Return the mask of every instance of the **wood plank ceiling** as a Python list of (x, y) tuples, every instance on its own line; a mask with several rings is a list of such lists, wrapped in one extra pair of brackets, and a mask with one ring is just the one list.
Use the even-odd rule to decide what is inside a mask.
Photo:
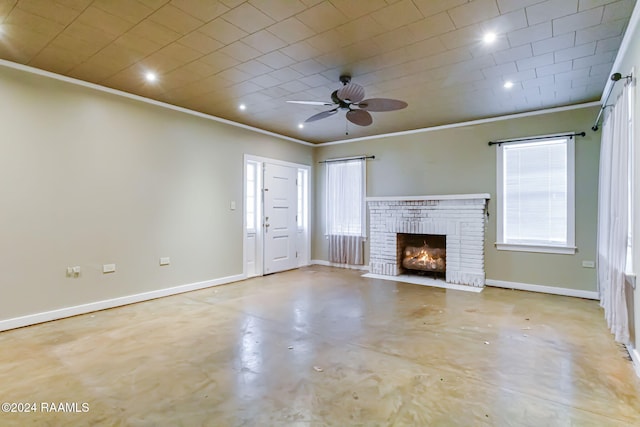
[[(151, 0), (0, 0), (0, 58), (113, 88), (315, 143), (400, 131), (598, 100), (609, 76), (618, 49), (636, 1), (632, 0)], [(330, 101), (330, 94), (341, 86), (338, 76), (351, 73), (354, 82), (364, 86), (367, 97), (395, 98), (408, 102), (409, 107), (401, 111), (373, 113), (373, 125), (362, 127), (347, 123), (344, 113), (298, 127), (307, 117), (332, 107), (289, 104), (287, 100)], [(482, 41), (488, 31), (498, 35), (493, 44)], [(144, 81), (146, 71), (158, 74), (155, 83)], [(507, 80), (514, 84), (509, 90), (503, 86)]]

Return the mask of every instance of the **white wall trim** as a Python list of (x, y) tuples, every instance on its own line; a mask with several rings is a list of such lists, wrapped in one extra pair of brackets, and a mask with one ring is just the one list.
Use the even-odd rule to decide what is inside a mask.
[(0, 60), (0, 66), (14, 69), (80, 86), (153, 105), (210, 120), (259, 133), (277, 138), (286, 140), (307, 146), (315, 147), (316, 144), (261, 129), (229, 120), (170, 104), (122, 91), (58, 74), (51, 72), (1, 59)]
[(634, 367), (637, 376), (640, 377), (640, 354), (637, 349), (636, 349), (631, 345), (626, 345), (627, 350), (632, 360), (632, 363)]
[[(247, 179), (246, 170), (247, 162), (251, 161), (259, 164), (261, 175), (263, 172), (265, 163), (307, 170), (307, 205), (308, 215), (312, 210), (312, 196), (311, 198), (313, 184), (312, 177), (312, 165), (292, 162), (244, 153), (243, 172), (243, 274), (247, 273), (247, 254), (246, 250), (247, 244), (246, 219), (246, 185)], [(260, 257), (256, 256), (256, 261), (258, 265), (256, 269), (256, 275), (251, 277), (261, 276), (264, 275), (264, 258), (263, 254), (264, 234), (263, 228), (259, 225), (256, 231), (257, 240), (256, 243), (260, 248)], [(311, 233), (310, 220), (308, 220), (307, 226), (304, 231), (306, 239), (306, 246), (307, 260), (303, 260), (307, 263), (311, 256)], [(262, 219), (264, 206), (261, 197), (258, 202), (259, 207), (256, 213)], [(262, 189), (265, 183), (261, 181)], [(309, 264), (297, 265), (301, 267)]]
[(8, 319), (0, 320), (0, 332), (8, 330), (78, 315), (121, 306), (187, 292), (235, 282), (245, 279), (245, 275), (234, 275), (205, 281), (188, 284), (136, 294), (69, 307)]
[(500, 121), (560, 112), (593, 107), (602, 105), (598, 100), (593, 102), (533, 111), (494, 117), (476, 120), (449, 124), (445, 125), (429, 127), (406, 131), (368, 136), (344, 140), (333, 141), (329, 142), (315, 144), (315, 146), (325, 146), (343, 144), (360, 141), (391, 137), (436, 131), (476, 125)]
[(298, 168), (304, 168), (311, 169), (312, 165), (291, 162), (283, 160), (276, 159), (254, 155), (246, 153), (244, 155), (245, 162), (246, 160), (262, 163), (269, 163), (278, 165), (291, 167)]
[(495, 246), (497, 250), (506, 251), (532, 252), (541, 253), (564, 254), (575, 254), (578, 248), (574, 246), (563, 246), (541, 245), (513, 244), (515, 243), (502, 243), (496, 242)]
[(311, 260), (311, 265), (320, 265), (334, 267), (350, 269), (356, 270), (369, 271), (370, 268), (369, 265), (354, 265), (334, 263), (328, 261), (322, 260)]
[(485, 284), (487, 286), (535, 292), (551, 294), (564, 296), (568, 296), (588, 299), (599, 300), (599, 295), (597, 291), (593, 291), (579, 290), (552, 286), (548, 286), (515, 282), (503, 281), (490, 279), (486, 279)]
[[(563, 134), (531, 136), (533, 140), (526, 144), (545, 143), (540, 138), (558, 137), (556, 141), (563, 140), (566, 148), (566, 182), (567, 194), (565, 207), (566, 211), (566, 242), (562, 245), (540, 244), (530, 244), (515, 241), (509, 242), (505, 233), (505, 198), (506, 160), (507, 152), (512, 146), (499, 144), (496, 150), (496, 197), (497, 201), (496, 240), (495, 246), (498, 250), (532, 252), (564, 254), (575, 254), (576, 250), (575, 243), (575, 137), (568, 135), (572, 132), (564, 132)], [(526, 145), (518, 142), (515, 147)], [(527, 138), (519, 138), (520, 141)]]

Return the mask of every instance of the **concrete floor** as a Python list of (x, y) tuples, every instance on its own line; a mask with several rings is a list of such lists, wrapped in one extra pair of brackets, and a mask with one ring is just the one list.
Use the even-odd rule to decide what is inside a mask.
[[(362, 278), (359, 272), (317, 266), (0, 333), (0, 401), (36, 404), (34, 413), (0, 413), (0, 425), (185, 426), (352, 426), (479, 426), (619, 426), (640, 425), (640, 383), (624, 350), (612, 340), (597, 301), (491, 288), (479, 294)], [(67, 402), (73, 413), (49, 412)]]

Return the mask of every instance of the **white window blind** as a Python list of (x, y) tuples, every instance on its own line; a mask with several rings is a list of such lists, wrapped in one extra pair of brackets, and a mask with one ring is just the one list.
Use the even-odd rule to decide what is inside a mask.
[(574, 190), (573, 186), (574, 160), (573, 137), (559, 137), (557, 138), (505, 144), (498, 148), (498, 201), (499, 205), (498, 224), (498, 249), (526, 250), (540, 252), (574, 253)]
[(326, 186), (325, 190), (326, 200), (326, 235), (342, 235), (365, 236), (365, 159), (356, 159), (356, 160), (340, 161), (326, 163)]

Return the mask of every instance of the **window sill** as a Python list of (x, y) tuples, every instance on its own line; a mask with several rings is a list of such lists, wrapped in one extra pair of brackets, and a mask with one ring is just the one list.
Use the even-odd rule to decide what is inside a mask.
[(496, 248), (499, 250), (513, 251), (528, 252), (544, 253), (557, 254), (567, 254), (572, 255), (576, 253), (577, 248), (572, 246), (562, 246), (540, 245), (517, 244), (509, 243), (495, 243)]

